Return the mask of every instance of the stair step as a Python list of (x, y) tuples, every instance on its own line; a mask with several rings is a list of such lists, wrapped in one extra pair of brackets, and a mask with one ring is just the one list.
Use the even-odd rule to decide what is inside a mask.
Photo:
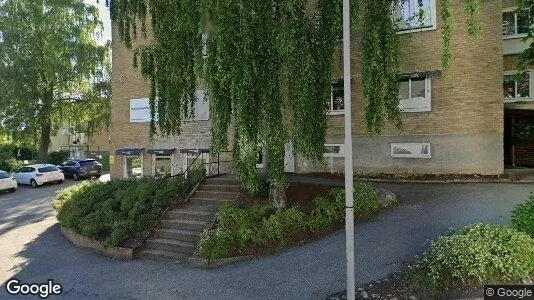
[(186, 230), (199, 232), (208, 227), (210, 223), (205, 221), (184, 220), (174, 219), (164, 219), (161, 223), (163, 228), (165, 229), (169, 229)]
[(217, 212), (220, 206), (215, 204), (213, 205), (206, 204), (202, 205), (196, 204), (187, 203), (181, 208), (185, 210), (195, 211), (206, 212), (212, 214), (210, 215), (215, 215)]
[(218, 184), (205, 184), (201, 186), (200, 185), (199, 191), (217, 191), (226, 192), (224, 191), (231, 192), (240, 192), (241, 188), (239, 185), (230, 185), (222, 184), (216, 183)]
[(169, 211), (167, 215), (166, 219), (176, 219), (187, 220), (208, 221), (214, 218), (215, 211), (199, 210), (177, 209), (171, 211)]
[(238, 192), (231, 192), (211, 191), (197, 191), (193, 196), (193, 198), (205, 198), (226, 199), (232, 199), (232, 200), (236, 199), (239, 194)]
[(136, 256), (139, 258), (145, 259), (158, 260), (172, 262), (183, 262), (189, 255), (185, 253), (179, 253), (167, 251), (147, 249), (142, 249)]
[(236, 201), (233, 199), (222, 199), (212, 198), (208, 198), (192, 197), (189, 202), (192, 204), (209, 205), (217, 205), (221, 206), (221, 205), (234, 203)]
[(158, 238), (159, 239), (166, 239), (179, 241), (192, 243), (196, 243), (198, 240), (200, 236), (200, 232), (191, 231), (187, 230), (167, 229), (157, 229), (154, 233), (154, 237)]
[(235, 186), (240, 186), (238, 182), (237, 182), (235, 178), (227, 177), (212, 177), (214, 178), (210, 178), (206, 179), (204, 183), (207, 184), (230, 185)]
[(195, 251), (195, 247), (192, 243), (174, 240), (161, 238), (154, 238), (146, 241), (145, 245), (146, 249), (166, 251), (178, 253), (183, 253), (190, 254)]

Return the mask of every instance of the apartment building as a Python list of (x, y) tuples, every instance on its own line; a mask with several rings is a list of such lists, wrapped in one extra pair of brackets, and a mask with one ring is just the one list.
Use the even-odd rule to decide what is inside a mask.
[[(442, 69), (440, 0), (423, 0), (424, 21), (412, 17), (419, 11), (418, 0), (409, 0), (397, 14), (403, 20), (399, 34), (404, 41), (400, 79), (400, 107), (403, 112), (403, 126), (400, 130), (388, 125), (382, 135), (369, 137), (363, 118), (366, 102), (361, 92), (361, 62), (359, 38), (355, 36), (352, 42), (352, 96), (354, 167), (357, 172), (375, 173), (464, 174), (478, 174), (491, 175), (502, 174), (506, 165), (534, 166), (534, 147), (526, 141), (519, 142), (514, 137), (522, 126), (534, 118), (533, 78), (530, 69), (524, 77), (515, 76), (517, 56), (528, 44), (523, 41), (525, 27), (523, 15), (515, 11), (515, 0), (482, 0), (479, 20), (484, 33), (477, 40), (469, 37), (463, 12), (463, 0), (451, 0), (454, 30), (452, 40), (452, 62), (448, 69)], [(113, 178), (180, 173), (190, 157), (201, 151), (205, 161), (214, 159), (208, 153), (211, 143), (208, 101), (201, 89), (197, 93), (196, 118), (184, 121), (181, 135), (150, 141), (148, 134), (150, 117), (148, 105), (148, 88), (140, 74), (132, 68), (132, 54), (120, 42), (114, 30), (113, 41), (113, 98), (111, 146), (115, 153), (111, 170)], [(286, 141), (286, 172), (335, 172), (343, 170), (344, 148), (344, 119), (342, 69), (342, 47), (336, 52), (336, 61), (332, 76), (332, 94), (328, 116), (327, 142), (325, 146), (324, 163), (314, 164), (293, 154), (291, 141)], [(264, 167), (259, 153), (258, 168)]]

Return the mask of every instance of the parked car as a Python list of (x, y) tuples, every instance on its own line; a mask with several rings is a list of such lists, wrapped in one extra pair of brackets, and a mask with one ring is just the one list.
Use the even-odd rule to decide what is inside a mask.
[(64, 175), (62, 171), (56, 166), (49, 164), (37, 164), (25, 166), (12, 173), (12, 175), (16, 180), (18, 184), (30, 184), (34, 189), (46, 183), (54, 182), (61, 183), (64, 181)]
[(102, 175), (102, 165), (97, 161), (93, 159), (74, 159), (66, 161), (60, 167), (66, 177), (71, 177), (76, 181), (82, 178), (99, 177)]
[(17, 182), (15, 178), (8, 173), (4, 171), (0, 170), (0, 191), (4, 191), (7, 190), (11, 192), (15, 192), (17, 189)]

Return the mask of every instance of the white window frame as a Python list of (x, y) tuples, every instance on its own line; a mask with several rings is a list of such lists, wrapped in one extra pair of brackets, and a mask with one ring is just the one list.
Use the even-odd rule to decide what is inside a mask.
[(325, 157), (345, 157), (345, 145), (343, 144), (324, 144), (325, 148), (328, 147), (339, 147), (339, 149), (340, 149), (338, 153), (334, 153), (326, 152), (322, 155)]
[[(412, 80), (417, 78), (408, 78), (409, 88), (409, 94), (410, 98), (406, 99), (399, 98), (399, 109), (403, 112), (409, 113), (410, 112), (428, 112), (432, 110), (432, 99), (431, 78), (429, 77), (425, 77), (425, 97), (419, 97), (413, 98), (411, 97), (412, 93)], [(418, 102), (422, 104), (414, 108), (406, 108), (406, 106), (414, 106), (413, 104)]]
[[(435, 30), (437, 29), (437, 17), (436, 4), (436, 0), (428, 0), (430, 5), (431, 12), (430, 12), (432, 20), (432, 26), (413, 28), (401, 29), (396, 32), (399, 34), (406, 34), (420, 32)], [(403, 0), (397, 0), (394, 5), (396, 5), (396, 6), (393, 11), (395, 15), (392, 17), (396, 18), (396, 10), (398, 6), (398, 2)], [(416, 2), (418, 1), (416, 0), (411, 0)]]
[[(518, 81), (514, 80), (515, 84), (515, 92), (516, 94), (514, 98), (504, 98), (504, 94), (503, 93), (503, 98), (505, 103), (519, 102), (528, 101), (534, 101), (533, 93), (534, 91), (533, 87), (534, 85), (534, 76), (533, 70), (525, 70), (529, 77), (529, 97), (517, 97), (517, 82)], [(503, 75), (503, 84), (504, 82), (504, 76), (510, 76), (518, 74), (518, 71), (505, 71)]]
[(334, 84), (336, 84), (341, 83), (343, 86), (343, 78), (338, 78), (340, 79), (335, 79), (331, 81), (331, 90), (329, 108), (328, 114), (331, 115), (344, 115), (345, 113), (345, 108), (342, 110), (334, 110), (334, 94), (333, 96), (334, 88)]
[(508, 7), (510, 8), (503, 9), (502, 14), (512, 12), (514, 13), (514, 26), (515, 34), (508, 35), (504, 35), (504, 26), (502, 29), (503, 35), (503, 39), (513, 39), (526, 37), (529, 34), (525, 33), (518, 33), (518, 22), (517, 24), (518, 16), (518, 11), (517, 13), (518, 7)]
[(156, 176), (156, 171), (155, 167), (157, 158), (161, 158), (170, 159), (171, 165), (171, 175), (175, 175), (176, 174), (175, 171), (174, 154), (162, 156), (155, 153), (153, 154), (152, 155), (152, 176)]
[(123, 158), (123, 178), (127, 179), (131, 179), (131, 177), (128, 177), (127, 168), (127, 159), (130, 158), (139, 158), (141, 163), (141, 177), (144, 177), (144, 166), (143, 155), (142, 153), (138, 155), (124, 155)]
[[(187, 120), (185, 121), (207, 121), (210, 119), (209, 104), (209, 100), (206, 94), (206, 91), (202, 89), (198, 89), (200, 90), (196, 90), (195, 95), (195, 114), (193, 117), (185, 119)], [(200, 101), (205, 102), (206, 107), (207, 105), (207, 110), (206, 117), (197, 117), (197, 101)], [(202, 93), (204, 94), (204, 97), (201, 99), (200, 100), (197, 96), (197, 94)]]
[[(424, 143), (391, 143), (390, 145), (391, 157), (396, 158), (421, 158), (430, 159), (432, 156), (432, 151), (431, 144), (430, 142), (426, 142)], [(406, 146), (410, 145), (411, 146), (415, 146), (415, 145), (423, 147), (428, 147), (428, 154), (398, 154), (394, 153), (394, 149), (395, 147), (404, 146), (402, 145)]]

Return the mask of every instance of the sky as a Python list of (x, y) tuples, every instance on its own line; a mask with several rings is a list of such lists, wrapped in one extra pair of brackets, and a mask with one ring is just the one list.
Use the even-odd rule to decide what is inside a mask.
[(84, 0), (84, 2), (88, 4), (97, 6), (99, 10), (99, 16), (102, 22), (103, 22), (104, 28), (102, 40), (101, 42), (104, 43), (109, 40), (110, 42), (111, 38), (111, 22), (109, 12), (109, 7), (108, 9), (105, 5), (105, 1), (104, 0), (98, 1), (101, 3), (97, 3), (97, 0)]

